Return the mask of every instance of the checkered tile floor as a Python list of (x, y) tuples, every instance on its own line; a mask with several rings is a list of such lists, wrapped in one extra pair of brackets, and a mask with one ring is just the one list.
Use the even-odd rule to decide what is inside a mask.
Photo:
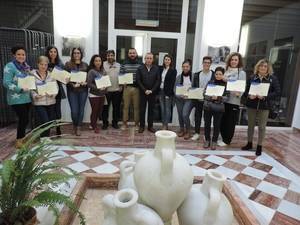
[[(272, 158), (264, 152), (260, 157), (256, 157), (253, 152), (238, 151), (234, 149), (231, 151), (180, 150), (176, 151), (183, 155), (191, 165), (195, 176), (204, 176), (207, 169), (215, 169), (226, 175), (230, 183), (247, 206), (259, 220), (262, 225), (273, 224), (271, 225), (300, 224), (300, 177), (295, 174)], [(126, 159), (133, 160), (133, 152), (142, 149), (138, 148), (119, 148), (97, 147), (84, 147), (54, 146), (56, 158), (51, 159), (55, 162), (65, 165), (79, 173), (99, 173), (104, 174), (119, 173), (119, 163)]]

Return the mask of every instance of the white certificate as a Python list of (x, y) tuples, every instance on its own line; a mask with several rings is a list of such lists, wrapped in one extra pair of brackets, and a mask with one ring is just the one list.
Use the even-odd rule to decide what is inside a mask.
[(206, 90), (205, 95), (210, 96), (223, 96), (224, 90), (225, 90), (225, 86), (210, 84), (208, 84)]
[(36, 89), (35, 78), (33, 76), (27, 75), (27, 76), (23, 78), (19, 77), (18, 78), (18, 87), (22, 88), (23, 89), (35, 90)]
[(82, 82), (86, 82), (87, 73), (86, 72), (78, 71), (71, 71), (71, 76), (70, 81), (73, 82), (78, 83)]
[(188, 89), (189, 87), (181, 85), (177, 85), (176, 88), (176, 95), (180, 96), (183, 95), (187, 96), (188, 94)]
[(118, 76), (119, 82), (119, 84), (133, 84), (133, 73), (124, 73), (126, 74), (122, 74)]
[(246, 91), (245, 90), (246, 82), (245, 80), (228, 80), (227, 83), (227, 88), (226, 86), (227, 91), (242, 92)]
[(249, 95), (253, 95), (264, 96), (264, 97), (268, 95), (270, 84), (271, 83), (256, 83), (255, 82), (251, 83), (251, 84), (249, 92)]
[(199, 99), (199, 100), (203, 99), (203, 95), (204, 89), (202, 88), (192, 88), (188, 90), (188, 99)]
[(102, 75), (99, 79), (99, 77), (95, 78), (95, 82), (98, 89), (109, 87), (111, 86), (111, 82), (109, 76), (107, 75), (103, 76)]
[(62, 83), (66, 84), (67, 83), (66, 80), (69, 79), (70, 79), (71, 75), (70, 73), (65, 70), (64, 70), (59, 67), (54, 67), (54, 68), (51, 73), (51, 77), (56, 80), (61, 82)]
[(41, 85), (37, 85), (37, 91), (39, 95), (44, 95), (48, 94), (49, 95), (56, 95), (58, 92), (58, 87), (56, 81), (52, 81)]

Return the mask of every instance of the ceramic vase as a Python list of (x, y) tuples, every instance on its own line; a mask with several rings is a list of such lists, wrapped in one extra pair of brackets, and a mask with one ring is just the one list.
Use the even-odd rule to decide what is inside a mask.
[[(104, 217), (105, 218), (104, 223), (106, 225), (163, 225), (163, 221), (155, 211), (141, 204), (137, 203), (138, 198), (138, 194), (135, 190), (131, 189), (122, 189), (115, 194), (115, 196), (109, 195), (104, 197), (104, 202), (105, 202), (104, 206), (106, 209), (103, 211), (105, 212)], [(107, 209), (107, 205), (109, 209)]]
[(233, 220), (233, 213), (232, 208), (228, 200), (222, 192), (222, 188), (225, 181), (226, 177), (215, 170), (208, 170), (205, 176), (204, 180), (202, 184), (194, 184), (189, 194), (183, 203), (177, 211), (179, 222), (180, 225), (231, 225)]
[(163, 130), (155, 133), (156, 137), (156, 142), (155, 149), (147, 153), (139, 160), (135, 166), (134, 175), (134, 179), (137, 190), (138, 191), (141, 203), (155, 210), (163, 220), (165, 225), (171, 224), (171, 220), (174, 213), (184, 200), (189, 192), (193, 182), (193, 175), (192, 170), (185, 158), (175, 152), (175, 143), (176, 133), (169, 131)]

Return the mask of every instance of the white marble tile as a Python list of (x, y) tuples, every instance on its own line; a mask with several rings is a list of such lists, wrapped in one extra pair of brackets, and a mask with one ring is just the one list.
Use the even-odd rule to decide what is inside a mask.
[(256, 210), (255, 211), (260, 214), (258, 215), (257, 216), (255, 212), (255, 214), (256, 216), (261, 217), (263, 218), (263, 222), (260, 218), (260, 221), (262, 225), (266, 225), (270, 223), (275, 213), (275, 210), (258, 203), (254, 201), (250, 200), (250, 203), (254, 206)]
[(217, 171), (224, 175), (228, 178), (230, 179), (234, 179), (239, 173), (239, 172), (229, 168), (221, 166), (220, 166), (216, 168)]
[(264, 181), (263, 181), (255, 188), (258, 190), (260, 190), (264, 192), (274, 196), (282, 199), (286, 193), (287, 191), (287, 189), (271, 183)]
[(89, 146), (76, 146), (75, 149), (79, 151), (92, 151), (92, 148)]
[(295, 192), (300, 193), (300, 184), (296, 184), (295, 182), (291, 182), (288, 189)]
[(49, 160), (53, 161), (58, 159), (63, 158), (68, 156), (68, 154), (63, 151), (59, 150), (54, 152), (53, 153), (52, 155), (51, 153), (51, 157), (53, 157)]
[(0, 163), (0, 169), (4, 168), (3, 167), (2, 163), (1, 165)]
[(229, 160), (246, 166), (247, 166), (253, 162), (254, 161), (241, 156), (234, 156)]
[(188, 162), (190, 165), (193, 165), (201, 161), (201, 159), (197, 157), (187, 154), (183, 156)]
[(93, 168), (93, 169), (96, 173), (103, 174), (111, 174), (119, 171), (119, 169), (115, 166), (109, 163), (104, 163), (106, 164), (103, 164), (97, 167)]
[(274, 167), (270, 170), (270, 172), (269, 173), (273, 175), (281, 177), (286, 179), (286, 176), (284, 174)]
[(74, 146), (61, 145), (63, 146), (59, 146), (58, 149), (58, 150), (63, 151), (67, 150), (65, 151), (69, 150), (72, 151), (76, 150)]
[(77, 163), (74, 163), (67, 166), (78, 173), (80, 173), (84, 171), (91, 169), (84, 164), (80, 162), (75, 162)]
[(109, 152), (111, 153), (107, 153), (99, 156), (99, 158), (100, 158), (107, 162), (112, 162), (122, 158), (124, 158), (119, 155), (113, 152)]
[(207, 171), (207, 170), (200, 167), (198, 167), (194, 165), (193, 164), (192, 169), (194, 176), (205, 176), (205, 175)]
[(223, 165), (227, 160), (221, 157), (213, 155), (211, 155), (203, 159), (205, 160), (213, 163), (219, 165)]
[(246, 174), (262, 180), (266, 177), (267, 173), (263, 171), (250, 167), (246, 167), (242, 172), (244, 174)]
[(277, 210), (282, 213), (293, 218), (297, 220), (300, 220), (300, 205), (297, 205), (288, 201), (284, 200), (282, 200)]
[(252, 193), (253, 193), (255, 189), (254, 188), (244, 184), (236, 181), (232, 181), (239, 189), (248, 199), (249, 197)]
[(274, 166), (272, 164), (268, 159), (265, 154), (262, 154), (262, 155), (256, 158), (255, 161), (258, 162), (271, 166)]
[(95, 155), (89, 152), (82, 152), (75, 154), (74, 154), (70, 156), (78, 161), (82, 161), (90, 159), (96, 157)]

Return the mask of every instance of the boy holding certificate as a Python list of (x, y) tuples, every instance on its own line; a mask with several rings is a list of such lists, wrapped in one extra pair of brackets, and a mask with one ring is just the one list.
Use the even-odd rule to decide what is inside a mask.
[[(208, 82), (214, 78), (214, 72), (210, 68), (212, 62), (212, 58), (209, 56), (204, 56), (202, 60), (203, 70), (200, 71), (194, 74), (193, 78), (192, 87), (195, 88), (202, 88), (204, 89), (208, 83)], [(191, 139), (195, 141), (199, 139), (200, 137), (200, 130), (202, 117), (203, 111), (203, 106), (204, 100), (202, 99), (194, 99), (192, 100), (193, 104), (193, 107), (195, 107), (195, 133)]]
[[(55, 109), (56, 97), (58, 90), (58, 88), (55, 80), (52, 78), (47, 70), (49, 61), (47, 57), (45, 56), (40, 56), (38, 59), (37, 63), (38, 65), (38, 69), (34, 71), (35, 80), (36, 82), (37, 90), (31, 91), (32, 98), (38, 122), (38, 126), (51, 121), (55, 119), (56, 118), (55, 113)], [(53, 83), (57, 86), (53, 88), (55, 90), (47, 90), (52, 93), (50, 93), (44, 92), (46, 93), (40, 93), (40, 87), (45, 87), (51, 82), (55, 82)], [(47, 130), (41, 134), (41, 137), (48, 137), (50, 134), (50, 130)]]
[[(226, 82), (223, 80), (225, 71), (223, 67), (217, 67), (215, 70), (215, 79), (208, 82), (204, 95), (205, 95), (205, 99), (203, 107), (204, 109), (205, 133), (205, 141), (203, 147), (207, 148), (211, 147), (211, 150), (215, 150), (217, 145), (217, 141), (219, 136), (220, 130), (220, 124), (222, 116), (225, 110), (224, 101), (227, 99), (225, 90)], [(211, 122), (213, 118), (213, 134), (211, 139)]]
[[(246, 90), (244, 94), (247, 99), (246, 104), (247, 108), (248, 120), (248, 130), (247, 134), (248, 138), (248, 143), (242, 147), (242, 150), (250, 150), (253, 148), (253, 144), (252, 144), (256, 122), (257, 120), (259, 125), (258, 134), (258, 141), (256, 151), (257, 156), (261, 155), (262, 149), (262, 144), (265, 136), (265, 132), (269, 114), (269, 111), (271, 107), (272, 101), (276, 100), (280, 95), (280, 85), (278, 80), (276, 76), (272, 75), (273, 71), (271, 63), (266, 59), (261, 59), (256, 65), (254, 71), (254, 75), (247, 81), (247, 85)], [(257, 92), (259, 93), (267, 92), (263, 94), (251, 93), (250, 90), (252, 85), (256, 85), (259, 84), (270, 84), (264, 86), (269, 87), (268, 90), (261, 90)]]

